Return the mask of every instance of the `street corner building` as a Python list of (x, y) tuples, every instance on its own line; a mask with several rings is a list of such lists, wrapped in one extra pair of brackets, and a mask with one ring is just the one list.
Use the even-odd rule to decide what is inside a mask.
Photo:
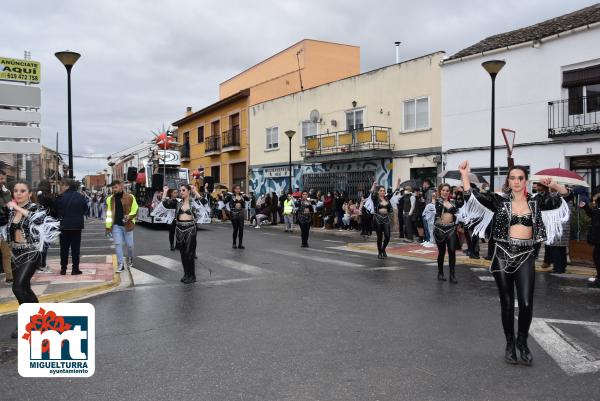
[(489, 37), (447, 58), (442, 64), (442, 78), (443, 114), (442, 118), (444, 163), (449, 170), (456, 169), (461, 160), (470, 159), (473, 172), (488, 175), (490, 159), (490, 100), (491, 88), (490, 77), (481, 63), (493, 59), (503, 60), (506, 64), (496, 77), (495, 84), (496, 112), (494, 189), (500, 189), (507, 174), (506, 146), (501, 134), (501, 128), (516, 130), (513, 157), (516, 164), (522, 165), (532, 172), (552, 167), (567, 168), (583, 176), (593, 188), (600, 184), (600, 53), (600, 3), (586, 8), (527, 27)]
[[(306, 90), (259, 103), (250, 107), (250, 128), (252, 135), (250, 146), (250, 187), (257, 193), (278, 192), (288, 189), (290, 176), (288, 155), (291, 145), (292, 187), (329, 191), (342, 190), (354, 197), (369, 190), (374, 181), (391, 188), (396, 178), (431, 178), (434, 182), (441, 164), (441, 64), (444, 52), (434, 53), (328, 83)], [(289, 140), (283, 133), (289, 130), (299, 132)]]
[(250, 121), (252, 117), (250, 111), (253, 105), (272, 99), (312, 88), (322, 84), (358, 74), (360, 70), (360, 49), (355, 46), (305, 39), (253, 66), (220, 84), (218, 101), (195, 112), (188, 106), (185, 116), (172, 124), (178, 128), (179, 140), (181, 144), (182, 167), (188, 168), (199, 176), (204, 178), (211, 177), (212, 182), (222, 184), (229, 188), (239, 184), (244, 192), (248, 190), (248, 170), (251, 143), (264, 141), (264, 131), (253, 133)]

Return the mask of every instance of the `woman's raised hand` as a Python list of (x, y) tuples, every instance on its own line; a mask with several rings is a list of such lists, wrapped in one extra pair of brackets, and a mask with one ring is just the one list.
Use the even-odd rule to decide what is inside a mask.
[(468, 160), (465, 160), (459, 164), (458, 168), (461, 174), (469, 174), (470, 172), (470, 165)]

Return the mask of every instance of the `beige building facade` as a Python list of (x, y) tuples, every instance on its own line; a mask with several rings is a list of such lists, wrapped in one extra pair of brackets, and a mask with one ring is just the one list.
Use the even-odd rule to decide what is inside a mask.
[(354, 75), (360, 73), (360, 48), (355, 46), (305, 39), (266, 59), (220, 84), (218, 101), (195, 112), (190, 107), (184, 117), (172, 123), (179, 130), (181, 146), (182, 166), (196, 172), (202, 177), (208, 177), (230, 188), (234, 185), (240, 185), (244, 191), (248, 189), (248, 180), (249, 147), (252, 141), (262, 138), (261, 132), (256, 138), (248, 128), (248, 110), (251, 105)]
[[(435, 180), (441, 159), (441, 74), (440, 63), (445, 55), (442, 51), (431, 54), (326, 84), (307, 90), (257, 104), (249, 108), (251, 139), (250, 146), (250, 189), (262, 193), (289, 189), (289, 159), (290, 143), (293, 168), (292, 189), (298, 187), (328, 190), (345, 190), (352, 196), (368, 190), (374, 180), (389, 187), (399, 178), (406, 180), (412, 178), (430, 178)], [(296, 132), (290, 141), (284, 133), (290, 129)]]

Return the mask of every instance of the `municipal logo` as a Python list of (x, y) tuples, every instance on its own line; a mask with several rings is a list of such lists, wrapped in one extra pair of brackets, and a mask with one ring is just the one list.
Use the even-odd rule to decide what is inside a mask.
[(93, 375), (95, 370), (95, 310), (92, 304), (86, 303), (31, 303), (20, 305), (18, 312), (18, 366), (19, 374), (24, 377), (89, 377)]

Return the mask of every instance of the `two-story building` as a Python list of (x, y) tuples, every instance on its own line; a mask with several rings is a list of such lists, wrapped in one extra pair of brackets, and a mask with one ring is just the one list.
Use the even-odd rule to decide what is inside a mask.
[(500, 59), (506, 63), (497, 75), (495, 85), (496, 100), (495, 117), (495, 189), (504, 183), (507, 167), (507, 154), (500, 128), (508, 128), (516, 131), (513, 156), (516, 164), (524, 165), (533, 173), (545, 168), (562, 167), (578, 172), (594, 187), (600, 184), (600, 46), (600, 4), (592, 6), (524, 28), (489, 37), (451, 56), (442, 63), (442, 83), (443, 109), (442, 118), (444, 163), (447, 169), (456, 169), (461, 160), (470, 159), (472, 170), (488, 176), (490, 161), (491, 78), (481, 64), (487, 60)]
[(254, 134), (250, 133), (248, 110), (252, 105), (285, 95), (309, 89), (322, 84), (357, 74), (360, 70), (360, 49), (355, 46), (306, 39), (299, 42), (221, 83), (219, 89), (220, 97), (218, 101), (195, 112), (189, 106), (184, 117), (171, 124), (178, 127), (182, 158), (182, 166), (198, 172), (204, 177), (211, 176), (215, 181), (230, 187), (236, 184), (246, 190), (249, 158), (249, 143), (254, 140)]
[[(285, 190), (289, 189), (289, 170), (290, 148), (293, 173), (292, 187), (311, 188), (327, 191), (341, 190), (354, 197), (360, 191), (368, 191), (375, 180), (388, 187), (392, 186), (393, 179), (436, 178), (441, 157), (441, 74), (440, 63), (445, 55), (442, 51), (322, 85), (312, 89), (257, 104), (250, 108), (250, 128), (253, 134), (250, 150), (250, 167), (251, 189), (259, 193)], [(285, 131), (296, 131), (290, 141)]]

